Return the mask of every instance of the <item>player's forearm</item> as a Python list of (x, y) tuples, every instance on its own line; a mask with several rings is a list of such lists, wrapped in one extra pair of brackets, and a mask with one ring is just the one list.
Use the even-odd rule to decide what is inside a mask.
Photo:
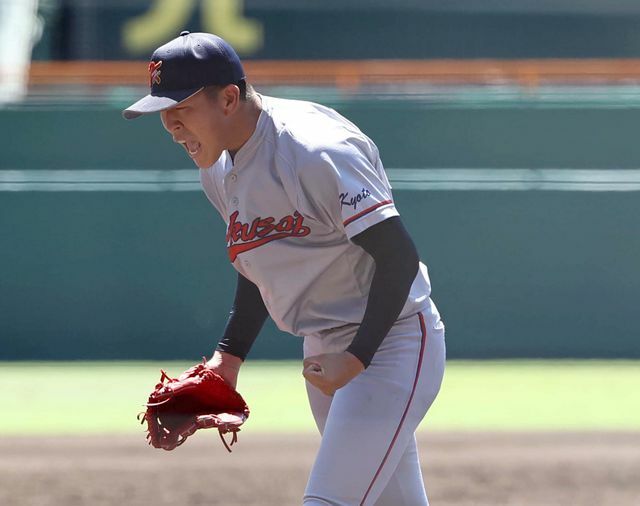
[(268, 313), (257, 286), (238, 273), (238, 280), (234, 302), (231, 312), (221, 339), (216, 350), (239, 358), (243, 361), (249, 352), (266, 319)]
[(354, 339), (347, 350), (358, 358), (364, 366), (368, 367), (375, 353), (397, 319), (405, 303), (418, 268), (418, 261), (405, 265), (402, 269), (385, 270), (383, 266), (377, 266), (372, 282), (364, 318)]
[(419, 267), (419, 258), (414, 244), (398, 218), (393, 218), (371, 228), (371, 232), (357, 239), (356, 243), (365, 249), (374, 259), (376, 266), (370, 289), (364, 317), (357, 333), (347, 351), (354, 355), (367, 367), (385, 337), (397, 319), (406, 301)]

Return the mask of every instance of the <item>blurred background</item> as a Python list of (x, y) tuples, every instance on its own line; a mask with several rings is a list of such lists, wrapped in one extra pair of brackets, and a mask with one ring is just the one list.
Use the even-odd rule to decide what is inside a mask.
[[(185, 30), (214, 32), (228, 40), (242, 56), (249, 81), (263, 94), (315, 101), (333, 107), (354, 122), (379, 145), (400, 213), (430, 271), (434, 299), (446, 321), (448, 361), (442, 392), (417, 433), (431, 502), (443, 506), (640, 505), (640, 321), (637, 308), (640, 294), (640, 4), (637, 0), (238, 0), (0, 0), (0, 406), (0, 504), (9, 506), (90, 504), (95, 506), (299, 504), (319, 440), (306, 404), (299, 359), (301, 339), (281, 333), (268, 321), (241, 372), (239, 386), (253, 412), (231, 457), (213, 434), (199, 434), (180, 451), (160, 454), (144, 445), (143, 429), (134, 419), (163, 367), (173, 377), (213, 349), (225, 324), (236, 284), (225, 248), (225, 226), (200, 189), (198, 169), (164, 131), (156, 114), (130, 122), (121, 119), (121, 110), (148, 92), (148, 60), (154, 49)], [(203, 458), (215, 459), (215, 473), (203, 473)]]
[[(450, 358), (639, 358), (640, 233), (640, 144), (636, 140), (640, 118), (640, 3), (632, 0), (400, 0), (392, 3), (373, 0), (292, 2), (285, 0), (0, 0), (0, 339), (0, 359), (148, 359), (191, 358), (211, 349), (224, 325), (236, 278), (225, 254), (224, 225), (199, 189), (197, 170), (166, 135), (156, 115), (125, 123), (119, 111), (147, 92), (147, 61), (154, 49), (183, 30), (215, 32), (230, 41), (244, 58), (248, 79), (264, 94), (313, 100), (333, 107), (359, 125), (379, 146), (393, 186), (399, 209), (432, 273), (433, 295), (447, 322)], [(254, 358), (288, 358), (300, 356), (299, 339), (282, 336), (269, 324), (252, 353)]]

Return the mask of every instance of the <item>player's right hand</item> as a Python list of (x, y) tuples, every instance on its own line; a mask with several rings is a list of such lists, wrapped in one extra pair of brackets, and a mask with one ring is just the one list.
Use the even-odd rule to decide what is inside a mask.
[(230, 354), (216, 350), (211, 359), (206, 363), (207, 367), (218, 374), (230, 385), (235, 389), (237, 385), (237, 380), (240, 368), (243, 362), (242, 359)]
[(303, 362), (303, 375), (307, 381), (320, 390), (326, 395), (333, 396), (336, 391), (344, 386), (350, 381), (364, 370), (362, 362), (348, 351), (338, 353), (332, 353), (317, 355), (305, 358)]

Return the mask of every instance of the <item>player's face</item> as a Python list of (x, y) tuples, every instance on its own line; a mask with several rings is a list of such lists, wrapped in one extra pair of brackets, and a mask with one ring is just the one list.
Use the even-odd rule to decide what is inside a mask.
[(172, 136), (174, 141), (182, 145), (189, 156), (199, 168), (206, 169), (218, 160), (227, 144), (229, 114), (224, 112), (224, 102), (202, 90), (173, 108), (161, 112), (161, 119), (164, 127)]

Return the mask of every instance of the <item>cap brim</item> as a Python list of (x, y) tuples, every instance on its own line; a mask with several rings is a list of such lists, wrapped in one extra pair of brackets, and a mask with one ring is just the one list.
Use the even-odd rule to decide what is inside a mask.
[(171, 108), (194, 95), (203, 89), (202, 87), (186, 90), (170, 91), (164, 92), (162, 96), (149, 94), (136, 102), (123, 111), (122, 114), (125, 119), (133, 119), (145, 114), (163, 111)]

